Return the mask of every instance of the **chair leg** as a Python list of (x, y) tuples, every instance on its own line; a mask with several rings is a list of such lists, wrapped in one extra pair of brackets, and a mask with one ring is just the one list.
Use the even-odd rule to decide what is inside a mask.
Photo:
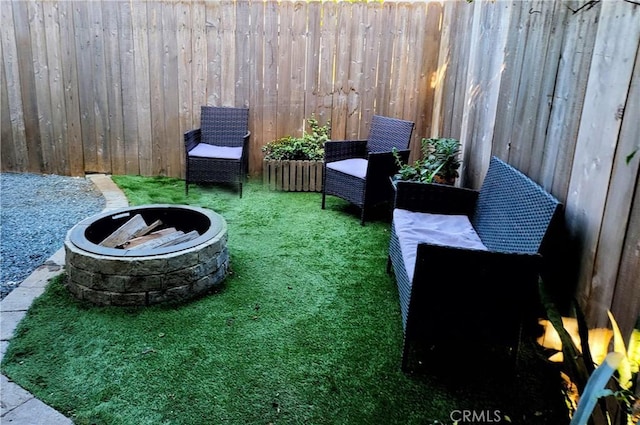
[(364, 226), (365, 224), (365, 210), (364, 205), (361, 210), (361, 226)]
[(242, 193), (243, 185), (241, 180), (239, 183), (239, 197), (242, 198)]
[(326, 193), (323, 188), (322, 195), (321, 209), (325, 209), (325, 205)]
[(389, 255), (387, 259), (387, 261), (386, 270), (387, 274), (391, 274), (391, 270), (392, 266), (391, 256)]
[(185, 196), (188, 196), (189, 188), (189, 184), (188, 180), (185, 180)]

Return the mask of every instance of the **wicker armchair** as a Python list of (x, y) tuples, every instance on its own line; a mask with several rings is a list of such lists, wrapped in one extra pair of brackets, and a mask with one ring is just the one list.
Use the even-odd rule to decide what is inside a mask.
[(186, 159), (186, 168), (185, 191), (188, 196), (189, 183), (234, 183), (238, 185), (239, 194), (242, 198), (242, 185), (248, 169), (248, 150), (250, 135), (248, 130), (249, 108), (235, 108), (202, 106), (201, 112), (201, 128), (189, 131), (184, 136)]
[[(393, 267), (398, 289), (404, 333), (403, 370), (411, 369), (420, 356), (441, 354), (449, 357), (465, 348), (476, 353), (480, 347), (504, 347), (517, 356), (522, 331), (535, 329), (539, 310), (538, 279), (545, 268), (547, 251), (554, 249), (556, 232), (561, 226), (561, 203), (519, 171), (494, 156), (480, 191), (435, 184), (397, 182), (389, 252), (388, 272)], [(451, 231), (448, 225), (433, 226), (433, 218), (445, 220), (453, 219), (466, 222), (466, 230)]]
[(333, 195), (344, 199), (361, 208), (361, 224), (364, 225), (366, 212), (369, 207), (392, 199), (392, 190), (389, 177), (396, 173), (398, 168), (391, 152), (393, 148), (398, 149), (401, 157), (406, 163), (409, 153), (408, 147), (414, 126), (413, 122), (397, 119), (373, 115), (368, 140), (330, 141), (325, 143), (325, 158), (323, 174), (322, 209), (325, 209), (326, 195)]

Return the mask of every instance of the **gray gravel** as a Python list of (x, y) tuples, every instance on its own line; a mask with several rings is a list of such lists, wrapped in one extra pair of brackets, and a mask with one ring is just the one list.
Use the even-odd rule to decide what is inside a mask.
[(105, 199), (90, 180), (84, 178), (24, 173), (0, 173), (1, 190), (0, 195), (0, 300), (7, 295), (63, 245), (67, 231), (77, 223), (87, 217), (101, 212), (105, 206)]

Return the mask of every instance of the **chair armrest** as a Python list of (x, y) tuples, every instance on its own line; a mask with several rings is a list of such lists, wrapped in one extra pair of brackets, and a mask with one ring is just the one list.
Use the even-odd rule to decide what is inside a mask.
[(200, 143), (201, 139), (201, 130), (199, 129), (195, 129), (190, 131), (189, 131), (184, 134), (185, 149), (187, 153), (192, 149), (198, 144)]
[(350, 140), (348, 141), (328, 141), (324, 143), (325, 155), (325, 163), (330, 162), (353, 158), (366, 158), (367, 154), (366, 149), (367, 140)]
[(478, 196), (478, 191), (446, 185), (431, 183), (423, 183), (404, 181), (397, 181), (394, 208), (403, 209), (411, 211), (432, 213), (439, 214), (460, 214), (471, 216), (475, 208), (476, 201)]

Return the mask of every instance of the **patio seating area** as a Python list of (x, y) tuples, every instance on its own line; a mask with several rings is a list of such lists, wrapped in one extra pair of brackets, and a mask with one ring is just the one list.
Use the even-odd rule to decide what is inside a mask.
[[(583, 394), (599, 363), (590, 354), (592, 342), (617, 353), (640, 332), (639, 238), (640, 232), (640, 6), (632, 0), (474, 1), (208, 1), (10, 0), (2, 3), (0, 65), (1, 172), (81, 177), (108, 175), (125, 191), (132, 205), (179, 204), (212, 210), (226, 218), (229, 249), (217, 261), (193, 254), (171, 283), (151, 266), (152, 291), (136, 291), (146, 305), (151, 292), (164, 302), (168, 289), (203, 295), (181, 307), (162, 303), (143, 309), (111, 306), (108, 293), (95, 309), (69, 297), (64, 274), (37, 300), (8, 347), (2, 372), (80, 423), (373, 423), (432, 424), (461, 421), (449, 415), (457, 409), (499, 413), (502, 420), (518, 423), (564, 423), (564, 406), (539, 415), (520, 405), (513, 418), (503, 407), (523, 393), (536, 399), (550, 381), (523, 378), (519, 353), (506, 375), (506, 398), (497, 401), (456, 388), (460, 378), (416, 371), (427, 364), (435, 373), (466, 362), (467, 352), (496, 383), (479, 354), (492, 354), (496, 341), (527, 348), (521, 359), (563, 378), (560, 390), (571, 412), (578, 411), (571, 397)], [(629, 343), (617, 376), (605, 383), (624, 397), (612, 404), (595, 404), (594, 425), (604, 425), (611, 414), (622, 425), (640, 400), (640, 356)], [(443, 246), (422, 234), (408, 243), (425, 221), (449, 222), (451, 212), (463, 226), (463, 246)], [(553, 365), (534, 340), (543, 317), (558, 334), (564, 363)], [(180, 220), (162, 236), (152, 232), (156, 217), (142, 229), (132, 229), (127, 243), (148, 243), (150, 238), (199, 237)], [(130, 273), (121, 273), (116, 261), (107, 293), (116, 288), (128, 297), (136, 283), (136, 259)], [(105, 289), (100, 274), (74, 273), (74, 288)], [(457, 158), (445, 179), (437, 145), (455, 150)], [(454, 340), (459, 348), (432, 363), (427, 354)], [(216, 267), (227, 283), (191, 288), (192, 282), (205, 282)], [(578, 325), (579, 341), (569, 336), (565, 318)], [(265, 150), (275, 142), (281, 154), (268, 159)], [(472, 328), (477, 338), (462, 338)], [(592, 337), (600, 331), (611, 338)]]

